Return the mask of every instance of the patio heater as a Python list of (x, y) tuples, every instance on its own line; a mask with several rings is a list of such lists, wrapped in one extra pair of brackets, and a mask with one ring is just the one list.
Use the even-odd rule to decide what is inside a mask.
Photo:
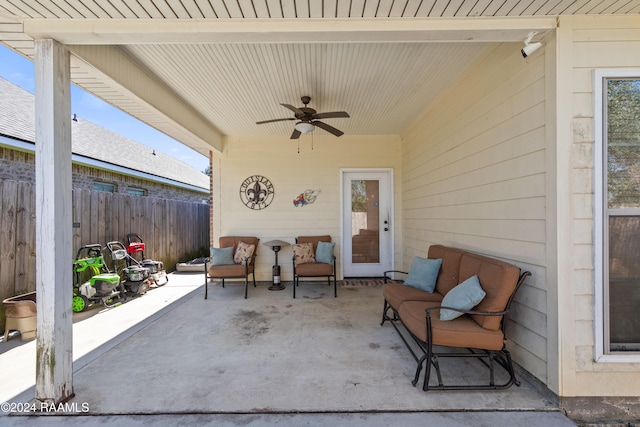
[(282, 290), (286, 288), (281, 282), (280, 271), (280, 267), (278, 263), (278, 253), (282, 247), (290, 245), (290, 243), (279, 240), (273, 240), (268, 242), (264, 243), (265, 246), (269, 246), (274, 251), (275, 255), (275, 265), (273, 265), (272, 270), (273, 281), (272, 285), (267, 289), (271, 290)]

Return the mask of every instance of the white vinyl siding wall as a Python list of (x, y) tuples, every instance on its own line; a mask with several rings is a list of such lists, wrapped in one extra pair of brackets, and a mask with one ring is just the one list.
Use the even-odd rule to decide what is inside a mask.
[(411, 130), (403, 136), (402, 170), (404, 269), (409, 268), (414, 256), (424, 256), (431, 243), (458, 247), (509, 261), (534, 274), (516, 296), (507, 333), (511, 341), (508, 345), (518, 363), (544, 382), (548, 380), (548, 351), (555, 351), (554, 344), (549, 350), (547, 340), (547, 285), (546, 200), (547, 182), (546, 169), (545, 48), (540, 49), (525, 61), (520, 54), (520, 44), (501, 44), (492, 46), (474, 68), (440, 98)]

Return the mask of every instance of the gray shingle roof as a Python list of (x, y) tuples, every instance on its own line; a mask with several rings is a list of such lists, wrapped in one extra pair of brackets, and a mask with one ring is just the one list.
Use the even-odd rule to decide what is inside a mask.
[[(76, 121), (72, 121), (72, 150), (74, 154), (98, 160), (115, 165), (199, 187), (209, 189), (209, 178), (200, 171), (181, 161), (163, 153), (90, 122), (78, 117)], [(35, 143), (35, 100), (33, 94), (0, 77), (0, 135), (6, 136), (29, 142)]]

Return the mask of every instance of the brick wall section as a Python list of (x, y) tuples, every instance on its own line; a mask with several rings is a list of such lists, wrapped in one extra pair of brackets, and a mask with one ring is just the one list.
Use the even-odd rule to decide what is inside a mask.
[[(126, 193), (129, 187), (147, 190), (147, 196), (166, 199), (200, 203), (204, 200), (210, 200), (210, 195), (186, 189), (177, 188), (164, 184), (129, 176), (123, 175), (109, 171), (76, 164), (73, 164), (72, 170), (73, 188), (92, 190), (94, 181), (97, 181), (114, 184), (118, 193)], [(31, 153), (0, 147), (0, 180), (9, 179), (34, 183), (35, 177), (35, 155)]]
[(35, 156), (29, 153), (0, 147), (0, 180), (9, 179), (19, 181), (34, 182), (34, 172)]

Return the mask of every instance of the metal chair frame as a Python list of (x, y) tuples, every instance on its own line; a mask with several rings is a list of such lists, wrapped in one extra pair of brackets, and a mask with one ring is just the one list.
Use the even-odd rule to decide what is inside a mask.
[[(297, 273), (295, 258), (295, 255), (293, 258), (293, 273), (294, 277), (293, 290), (293, 297), (295, 300), (296, 294), (296, 287), (299, 286), (299, 281), (300, 277), (327, 277), (327, 281), (329, 286), (331, 285), (331, 279), (333, 276), (334, 288), (334, 297), (337, 297), (337, 292), (336, 261), (336, 257), (337, 256), (333, 255), (333, 269), (332, 274), (328, 275), (320, 275), (316, 276), (310, 275), (299, 276)], [(296, 238), (296, 243), (298, 243), (298, 238)]]
[(334, 288), (334, 297), (337, 297), (337, 289), (336, 266), (336, 257), (334, 254), (333, 259), (333, 272), (331, 275), (311, 276), (300, 276), (296, 273), (296, 269), (295, 258), (293, 261), (294, 276), (293, 293), (293, 298), (297, 297), (296, 296), (296, 288), (299, 284), (300, 277), (327, 277), (327, 281), (329, 286), (331, 286), (331, 278), (333, 278)]
[(249, 257), (244, 261), (245, 273), (244, 275), (219, 277), (209, 275), (206, 261), (204, 264), (205, 284), (205, 295), (204, 299), (208, 299), (208, 287), (209, 279), (222, 279), (222, 287), (225, 288), (225, 279), (244, 278), (245, 280), (245, 289), (244, 298), (247, 299), (248, 295), (248, 275), (251, 274), (253, 281), (253, 286), (256, 287), (255, 274), (255, 264), (252, 272), (249, 271), (249, 267), (255, 259), (256, 256), (255, 253), (250, 257)]

